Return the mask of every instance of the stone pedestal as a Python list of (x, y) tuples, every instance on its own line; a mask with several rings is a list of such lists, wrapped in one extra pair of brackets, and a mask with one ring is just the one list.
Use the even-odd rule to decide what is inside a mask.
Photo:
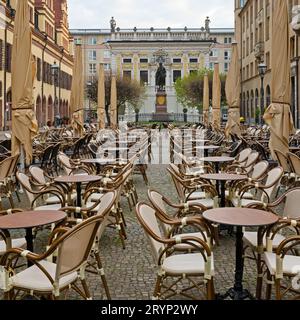
[(165, 91), (158, 91), (156, 95), (156, 103), (155, 107), (156, 107), (153, 121), (168, 121), (169, 119), (169, 117), (167, 109), (167, 95)]

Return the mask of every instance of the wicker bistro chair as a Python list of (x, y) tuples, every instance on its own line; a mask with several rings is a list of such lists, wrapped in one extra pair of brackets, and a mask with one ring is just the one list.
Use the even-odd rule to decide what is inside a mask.
[[(61, 210), (66, 212), (69, 217), (68, 223), (73, 220), (76, 223), (80, 223), (84, 220), (92, 216), (97, 215), (103, 218), (102, 222), (98, 230), (93, 247), (91, 251), (90, 258), (87, 265), (86, 271), (93, 274), (100, 274), (102, 282), (108, 300), (112, 299), (111, 298), (105, 274), (100, 255), (100, 241), (105, 229), (110, 223), (110, 214), (112, 209), (116, 202), (117, 196), (117, 191), (108, 191), (104, 193), (97, 203), (97, 212), (96, 214), (88, 208), (82, 208), (70, 207), (62, 208)], [(83, 219), (77, 219), (74, 214), (80, 214)]]
[(2, 202), (1, 198), (4, 197), (9, 199), (11, 207), (14, 207), (13, 199), (12, 194), (9, 187), (8, 182), (10, 168), (13, 166), (14, 157), (10, 157), (5, 159), (0, 163), (0, 209), (2, 209)]
[[(183, 204), (173, 204), (166, 198), (158, 192), (153, 190), (148, 190), (148, 198), (152, 206), (156, 211), (156, 216), (159, 221), (165, 236), (168, 237), (172, 236), (174, 238), (178, 236), (193, 236), (202, 239), (206, 242), (211, 246), (213, 242), (212, 241), (215, 236), (218, 229), (214, 230), (202, 217), (202, 213), (207, 209), (204, 207), (199, 205), (191, 206)], [(174, 246), (176, 250), (185, 251), (193, 251), (193, 247), (187, 245), (183, 245), (179, 244), (178, 246)], [(197, 222), (196, 231), (194, 232), (183, 233), (183, 229), (186, 227), (190, 228), (190, 225), (194, 225), (195, 220)], [(167, 206), (177, 211), (173, 215), (167, 212), (166, 207)], [(182, 225), (178, 230), (178, 220), (182, 220)], [(176, 228), (174, 230), (174, 224)]]
[(91, 173), (88, 167), (80, 163), (80, 160), (78, 160), (70, 159), (68, 156), (61, 152), (59, 152), (57, 157), (58, 159), (58, 161), (62, 167), (66, 175), (81, 174), (91, 174)]
[(292, 184), (293, 186), (294, 178), (292, 175), (292, 170), (291, 166), (289, 162), (288, 156), (278, 150), (274, 150), (274, 152), (278, 161), (279, 165), (283, 168), (284, 172), (284, 177), (283, 175), (282, 183), (285, 187), (286, 191)]
[[(59, 299), (62, 292), (71, 288), (81, 295), (85, 299), (92, 300), (86, 281), (85, 272), (88, 264), (88, 260), (99, 228), (103, 219), (102, 215), (97, 215), (88, 219), (71, 229), (61, 227), (61, 228), (54, 230), (56, 238), (49, 248), (44, 254), (38, 255), (19, 248), (10, 249), (2, 258), (0, 264), (5, 279), (4, 284), (5, 299), (16, 299), (20, 292), (34, 296), (45, 296), (51, 299)], [(11, 272), (12, 266), (12, 262), (19, 257), (24, 257), (34, 265), (16, 274)], [(47, 260), (55, 251), (57, 254), (56, 264)], [(75, 282), (80, 279), (83, 289), (82, 291)]]
[[(8, 250), (15, 247), (21, 248), (25, 248), (27, 243), (26, 244), (26, 240), (24, 237), (20, 238), (11, 238), (9, 232), (5, 232), (2, 230), (0, 230), (0, 257), (2, 257), (6, 252)], [(20, 209), (8, 209), (10, 210), (2, 211), (0, 213), (0, 217), (5, 215), (12, 214), (24, 211)]]
[(257, 162), (259, 160), (259, 156), (260, 156), (258, 152), (253, 152), (248, 156), (247, 161), (241, 164), (236, 164), (230, 165), (226, 167), (226, 171), (229, 172), (235, 171), (239, 173), (243, 173), (248, 174), (252, 171), (254, 166)]
[[(247, 174), (248, 176), (249, 177), (247, 181), (236, 181), (238, 182), (232, 184), (231, 187), (232, 187), (232, 191), (226, 191), (226, 196), (231, 202), (231, 198), (234, 193), (239, 193), (237, 192), (243, 188), (246, 184), (250, 182), (253, 183), (258, 183), (263, 181), (267, 174), (268, 169), (270, 164), (266, 161), (260, 161), (254, 165), (251, 171)], [(254, 199), (255, 192), (247, 192), (243, 194), (243, 198), (248, 199)]]
[[(167, 299), (179, 295), (194, 299), (197, 299), (188, 291), (197, 288), (200, 294), (203, 285), (204, 299), (214, 299), (215, 295), (214, 290), (214, 263), (212, 251), (207, 243), (202, 239), (195, 237), (177, 237), (174, 239), (166, 238), (161, 234), (158, 222), (155, 213), (155, 209), (144, 203), (139, 203), (136, 207), (136, 214), (139, 221), (151, 243), (152, 253), (158, 267), (156, 284), (153, 296), (154, 300), (161, 299)], [(179, 254), (173, 247), (179, 244), (189, 245), (194, 247), (194, 253), (185, 254), (187, 253)], [(179, 290), (179, 284), (187, 283), (184, 280), (188, 281), (189, 286)], [(171, 284), (165, 280), (173, 279)], [(178, 227), (182, 224), (179, 220)], [(197, 281), (196, 278), (202, 278)]]
[(185, 179), (181, 176), (178, 168), (174, 165), (170, 165), (167, 169), (171, 176), (175, 186), (178, 196), (180, 203), (186, 203), (190, 205), (200, 204), (208, 209), (212, 209), (213, 208), (218, 207), (218, 193), (215, 187), (207, 181), (200, 178)]
[[(50, 187), (38, 190), (39, 191), (34, 191), (31, 184), (30, 178), (26, 175), (22, 173), (17, 172), (16, 176), (18, 181), (25, 191), (30, 204), (30, 209), (38, 211), (41, 210), (58, 210), (65, 206), (65, 197), (56, 187), (55, 189)], [(42, 205), (38, 205), (40, 201)]]
[[(49, 176), (45, 171), (40, 168), (35, 166), (31, 166), (29, 169), (29, 173), (31, 174), (31, 184), (35, 189), (40, 190), (44, 190), (51, 187), (51, 188), (56, 190), (61, 193), (61, 194), (66, 195), (66, 201), (67, 201), (69, 205), (73, 205), (77, 198), (77, 194), (74, 190), (74, 192), (68, 192), (70, 191), (66, 185), (60, 184), (55, 183), (54, 178), (54, 177)], [(45, 198), (45, 201), (47, 205), (60, 203), (60, 200), (56, 197), (51, 197), (49, 198)]]
[[(254, 231), (244, 231), (244, 246), (245, 258), (250, 258), (248, 259), (255, 260), (257, 264), (260, 260), (259, 254), (261, 256), (266, 249), (270, 251), (275, 251), (278, 247), (282, 241), (286, 240), (286, 236), (282, 233), (276, 232), (267, 234), (267, 229), (260, 235), (261, 237), (261, 243), (263, 243), (263, 247), (261, 249), (258, 245), (258, 238), (259, 234)], [(275, 209), (280, 208), (280, 214), (281, 218), (285, 219), (294, 219), (299, 220), (300, 218), (299, 206), (300, 188), (295, 188), (289, 190), (278, 199), (272, 203), (264, 204), (249, 204), (248, 207), (263, 210), (270, 211), (277, 215)], [(258, 263), (258, 293), (260, 298), (261, 291), (262, 271), (261, 272), (262, 265)]]
[[(283, 173), (283, 169), (280, 167), (276, 167), (268, 172), (266, 179), (266, 183), (264, 184), (258, 182), (254, 183), (253, 182), (249, 182), (244, 186), (232, 197), (231, 201), (234, 207), (246, 207), (250, 204), (267, 204), (271, 202), (272, 196), (274, 192), (278, 193), (278, 190)], [(257, 192), (261, 191), (261, 195), (259, 198), (259, 192), (256, 199), (248, 199), (244, 197), (244, 193), (245, 194), (251, 191), (251, 190), (255, 190)]]
[(292, 153), (288, 153), (287, 155), (288, 159), (292, 172), (292, 174), (290, 175), (294, 176), (295, 180), (294, 185), (299, 185), (300, 173), (300, 159), (296, 154)]
[[(300, 279), (300, 258), (299, 254), (300, 236), (300, 220), (285, 219), (280, 221), (274, 226), (269, 228), (266, 233), (267, 239), (269, 239), (269, 246), (267, 246), (267, 250), (263, 255), (263, 259), (265, 263), (264, 268), (266, 272), (267, 279), (266, 296), (267, 300), (271, 298), (272, 286), (275, 285), (275, 296), (277, 300), (282, 300), (283, 298), (299, 300), (300, 296), (299, 277)], [(272, 250), (272, 240), (277, 234), (282, 232), (284, 229), (293, 230), (293, 235), (289, 236), (281, 242), (275, 250)]]

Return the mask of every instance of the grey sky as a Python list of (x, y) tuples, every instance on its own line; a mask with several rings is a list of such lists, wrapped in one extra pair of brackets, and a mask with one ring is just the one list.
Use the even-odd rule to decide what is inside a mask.
[(159, 27), (164, 28), (171, 27), (202, 27), (206, 16), (209, 15), (212, 22), (210, 27), (233, 27), (234, 23), (234, 0), (83, 0), (68, 0), (69, 12), (69, 20), (71, 28), (110, 28), (109, 21), (113, 15), (117, 22), (117, 26), (121, 28), (134, 28), (132, 27), (142, 28)]

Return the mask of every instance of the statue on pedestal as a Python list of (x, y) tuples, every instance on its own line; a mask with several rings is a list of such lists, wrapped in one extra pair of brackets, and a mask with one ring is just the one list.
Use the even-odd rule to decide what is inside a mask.
[(166, 79), (166, 70), (163, 65), (161, 61), (159, 64), (159, 67), (156, 73), (156, 86), (158, 87), (158, 91), (165, 91)]
[(116, 22), (113, 16), (110, 21), (111, 31), (111, 33), (115, 33), (116, 27)]

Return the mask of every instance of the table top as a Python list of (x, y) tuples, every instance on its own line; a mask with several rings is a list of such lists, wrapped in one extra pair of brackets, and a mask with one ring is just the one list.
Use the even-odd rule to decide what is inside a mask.
[(216, 209), (208, 210), (203, 213), (203, 217), (207, 220), (211, 222), (220, 224), (225, 225), (236, 226), (251, 227), (255, 227), (266, 226), (274, 224), (279, 220), (279, 217), (272, 213), (267, 211), (245, 208), (220, 208)]
[(101, 180), (101, 178), (100, 176), (86, 175), (73, 175), (69, 176), (59, 176), (53, 180), (56, 182), (61, 183), (80, 183), (91, 182), (95, 182)]
[(235, 160), (236, 159), (232, 157), (228, 157), (225, 156), (221, 157), (208, 157), (200, 159), (200, 161), (211, 162), (231, 162)]
[(101, 164), (99, 165), (112, 164), (116, 162), (116, 160), (114, 159), (110, 159), (96, 158), (92, 158), (94, 159), (89, 159), (81, 160), (82, 163), (93, 164)]
[(0, 229), (6, 230), (13, 229), (23, 229), (36, 227), (50, 224), (58, 222), (64, 220), (67, 216), (65, 212), (59, 211), (26, 211), (18, 213), (2, 216), (0, 218)]
[(232, 174), (222, 173), (216, 173), (214, 174), (206, 174), (200, 175), (200, 179), (201, 178), (208, 180), (229, 181), (234, 181), (245, 180), (249, 178), (245, 175)]

